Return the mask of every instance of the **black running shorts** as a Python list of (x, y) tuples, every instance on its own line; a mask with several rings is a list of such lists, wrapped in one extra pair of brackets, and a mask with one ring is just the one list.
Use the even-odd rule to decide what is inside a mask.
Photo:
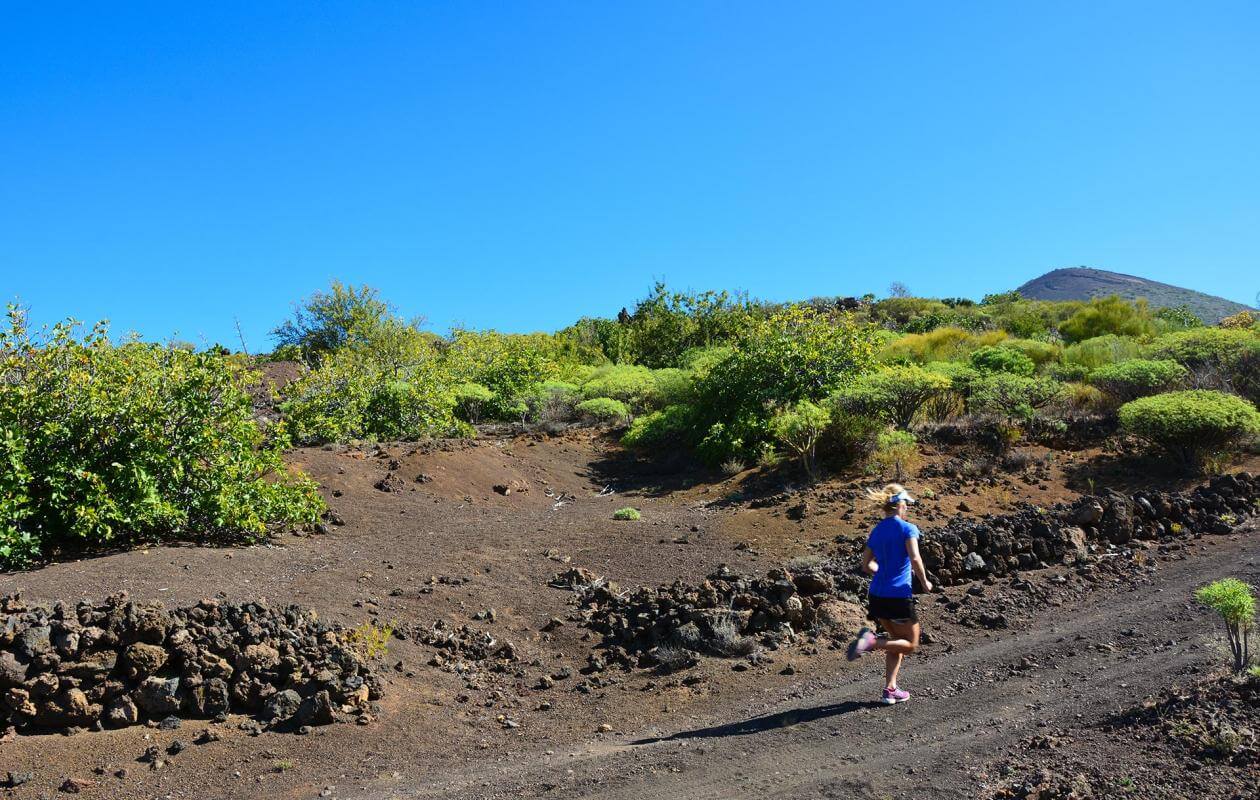
[(875, 620), (884, 619), (897, 623), (905, 624), (918, 622), (916, 607), (916, 602), (914, 598), (887, 598), (870, 595), (868, 599), (868, 619)]

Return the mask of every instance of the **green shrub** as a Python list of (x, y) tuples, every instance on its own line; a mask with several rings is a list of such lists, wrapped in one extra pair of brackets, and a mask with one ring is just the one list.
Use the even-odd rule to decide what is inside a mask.
[(677, 368), (663, 368), (651, 371), (655, 386), (647, 400), (653, 407), (661, 407), (683, 403), (688, 403), (694, 401), (694, 376), (691, 371)]
[(295, 307), (293, 317), (270, 332), (277, 343), (277, 350), (287, 358), (298, 355), (311, 366), (316, 366), (324, 356), (353, 341), (373, 336), (378, 329), (396, 319), (392, 307), (381, 299), (377, 290), (365, 285), (356, 288), (333, 280), (329, 292), (317, 292)]
[(1153, 335), (1156, 329), (1144, 299), (1131, 302), (1115, 295), (1103, 298), (1095, 298), (1059, 326), (1059, 332), (1065, 341), (1074, 343), (1109, 334), (1120, 336), (1143, 337)]
[(1218, 324), (1221, 329), (1248, 329), (1253, 328), (1257, 325), (1258, 319), (1255, 312), (1248, 310), (1243, 310), (1233, 315), (1222, 318)]
[(1249, 585), (1235, 578), (1224, 578), (1202, 587), (1195, 594), (1196, 599), (1218, 613), (1225, 624), (1235, 673), (1246, 672), (1250, 659), (1249, 648), (1249, 635), (1256, 617), (1256, 601)]
[(1248, 329), (1198, 328), (1166, 334), (1155, 339), (1146, 349), (1147, 357), (1155, 359), (1172, 359), (1191, 369), (1204, 366), (1225, 366), (1243, 354), (1260, 346), (1260, 335)]
[[(705, 458), (718, 457), (716, 464), (730, 456), (752, 457), (757, 446), (769, 436), (769, 409), (789, 406), (801, 400), (818, 401), (874, 365), (875, 329), (857, 323), (848, 317), (831, 319), (802, 306), (791, 306), (751, 325), (738, 341), (734, 353), (715, 364), (696, 386), (697, 429), (705, 431), (705, 438), (722, 440), (726, 446), (712, 448)], [(722, 424), (721, 437), (714, 437), (713, 425)], [(730, 449), (738, 441), (738, 452)]]
[(1090, 367), (1077, 363), (1061, 363), (1049, 366), (1045, 372), (1047, 376), (1064, 383), (1079, 383), (1087, 381), (1092, 371)]
[(970, 406), (972, 410), (991, 412), (1010, 419), (1028, 420), (1033, 417), (1035, 411), (1048, 405), (1060, 397), (1063, 390), (1062, 384), (1047, 377), (1030, 377), (1001, 372), (996, 372), (981, 377), (973, 385)]
[(807, 400), (802, 400), (793, 407), (780, 410), (770, 419), (770, 429), (775, 438), (796, 454), (810, 479), (817, 479), (817, 473), (816, 444), (830, 420), (830, 414), (828, 410)]
[(1036, 371), (1036, 366), (1033, 360), (1019, 350), (1009, 347), (1004, 344), (1000, 346), (988, 346), (982, 347), (971, 353), (969, 360), (972, 367), (984, 373), (992, 373), (999, 372), (1030, 377)]
[(67, 545), (94, 547), (117, 541), (182, 538), (254, 541), (275, 529), (313, 523), (325, 506), (310, 479), (289, 474), (280, 457), (287, 440), (283, 424), (273, 429), (268, 439), (254, 421), (248, 376), (217, 354), (188, 352), (140, 342), (110, 343), (104, 324), (77, 338), (71, 323), (56, 325), (44, 339), (32, 336), (21, 311), (10, 306), (8, 324), (0, 333), (0, 546), (0, 569), (25, 566), (52, 548)]
[(478, 383), (491, 390), (493, 397), (483, 408), (488, 418), (506, 420), (519, 420), (528, 414), (530, 398), (539, 384), (559, 377), (561, 367), (557, 360), (557, 344), (553, 338), (542, 334), (503, 334), (493, 331), (478, 331), (456, 330), (446, 343), (433, 377), (441, 385), (451, 386), (463, 383)]
[(465, 383), (456, 387), (453, 392), (456, 410), (462, 420), (476, 425), (480, 420), (484, 407), (494, 399), (494, 394), (489, 388), (477, 383)]
[(1104, 335), (1079, 342), (1066, 348), (1063, 355), (1065, 364), (1079, 366), (1091, 370), (1113, 363), (1140, 356), (1141, 347), (1137, 341), (1131, 338), (1112, 335)]
[(693, 349), (724, 344), (736, 338), (751, 322), (757, 310), (745, 294), (725, 292), (670, 292), (663, 283), (657, 282), (649, 295), (638, 303), (633, 313), (626, 315), (622, 327), (626, 340), (626, 351), (622, 356), (650, 368), (679, 367), (682, 355)]
[(695, 443), (694, 430), (696, 416), (693, 408), (686, 405), (674, 405), (636, 418), (622, 437), (621, 442), (626, 447), (648, 450), (669, 446), (690, 446)]
[(1187, 370), (1176, 361), (1162, 360), (1130, 359), (1092, 371), (1089, 382), (1122, 403), (1141, 397), (1168, 391), (1183, 385), (1188, 376)]
[(878, 435), (886, 429), (887, 424), (880, 419), (847, 413), (842, 409), (831, 406), (830, 423), (822, 433), (817, 444), (818, 455), (821, 460), (836, 467), (841, 468), (864, 463), (875, 447)]
[(433, 436), (469, 434), (472, 430), (455, 417), (455, 400), (453, 392), (447, 388), (436, 353), (426, 344), (427, 352), (416, 354), (416, 360), (404, 369), (397, 370), (376, 360), (376, 352), (362, 347), (346, 347), (329, 354), (320, 365), (285, 387), (280, 408), (297, 442), (309, 444), (366, 439), (370, 440), (417, 439)]
[(1056, 400), (1067, 412), (1095, 412), (1103, 410), (1109, 406), (1115, 408), (1107, 400), (1103, 392), (1095, 386), (1079, 382), (1068, 382), (1063, 384), (1063, 391)]
[(1038, 340), (1013, 338), (1002, 342), (1001, 347), (1015, 350), (1030, 359), (1038, 370), (1042, 369), (1059, 362), (1062, 358), (1063, 350), (1061, 346), (1056, 343)]
[(832, 395), (832, 402), (850, 413), (881, 418), (902, 428), (907, 427), (924, 406), (950, 392), (952, 387), (951, 379), (940, 373), (915, 365), (889, 368), (860, 376), (851, 384)]
[(885, 345), (879, 353), (879, 360), (886, 363), (918, 363), (923, 364), (940, 361), (954, 361), (964, 359), (973, 351), (984, 346), (996, 345), (1008, 336), (1004, 331), (993, 331), (975, 333), (956, 327), (942, 327), (927, 333), (906, 335)]
[(625, 403), (611, 398), (602, 397), (589, 399), (577, 404), (576, 411), (581, 417), (589, 422), (600, 423), (622, 423), (629, 419), (631, 413)]
[(1260, 402), (1260, 332), (1253, 329), (1202, 328), (1176, 332), (1158, 337), (1147, 349), (1147, 357), (1155, 359), (1174, 359), (1191, 370), (1191, 383), (1198, 388), (1213, 388), (1236, 392), (1254, 402)]
[(643, 410), (653, 404), (657, 393), (657, 382), (652, 370), (642, 366), (620, 364), (600, 367), (580, 386), (583, 396), (587, 399), (606, 397), (621, 401), (635, 410)]
[(1260, 414), (1250, 402), (1239, 397), (1209, 390), (1187, 390), (1141, 398), (1125, 404), (1118, 411), (1122, 427), (1128, 432), (1163, 448), (1182, 463), (1193, 466), (1202, 466), (1207, 458), (1228, 454), (1244, 442), (1260, 433)]
[(1185, 304), (1172, 307), (1161, 307), (1154, 314), (1158, 328), (1163, 333), (1179, 330), (1203, 327), (1204, 322)]
[(578, 386), (572, 383), (561, 381), (545, 381), (531, 388), (526, 397), (529, 417), (536, 422), (563, 422), (571, 420), (576, 415), (576, 406), (580, 399), (580, 391)]
[(896, 480), (901, 480), (904, 474), (917, 468), (921, 459), (918, 451), (917, 440), (911, 432), (899, 430), (881, 431), (876, 437), (874, 446), (867, 459), (867, 469), (870, 474), (891, 477)]
[(640, 511), (632, 507), (623, 507), (615, 511), (612, 515), (614, 520), (625, 521), (636, 521), (641, 519), (641, 515)]
[(736, 349), (731, 345), (721, 345), (719, 346), (703, 347), (688, 349), (680, 358), (680, 366), (692, 374), (694, 380), (706, 375), (713, 367), (733, 354)]

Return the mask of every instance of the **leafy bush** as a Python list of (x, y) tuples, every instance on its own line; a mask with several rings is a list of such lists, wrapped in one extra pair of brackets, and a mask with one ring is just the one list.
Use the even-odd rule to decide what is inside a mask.
[(1161, 332), (1166, 332), (1194, 328), (1203, 327), (1204, 323), (1186, 304), (1176, 306), (1159, 308), (1154, 315)]
[(1197, 388), (1210, 388), (1238, 392), (1255, 402), (1260, 399), (1260, 331), (1244, 329), (1202, 328), (1167, 334), (1156, 339), (1147, 350), (1147, 357), (1158, 359), (1174, 359), (1191, 370), (1191, 383)]
[(1243, 310), (1233, 315), (1225, 317), (1218, 322), (1219, 328), (1230, 329), (1247, 329), (1255, 327), (1258, 321), (1259, 321), (1255, 313), (1249, 310)]
[(1065, 341), (1074, 343), (1109, 334), (1120, 336), (1139, 337), (1154, 335), (1155, 327), (1144, 300), (1131, 302), (1115, 295), (1103, 298), (1095, 298), (1059, 326), (1059, 332)]
[(365, 285), (356, 288), (333, 280), (329, 292), (316, 292), (294, 309), (293, 317), (271, 331), (272, 338), (277, 342), (277, 350), (288, 356), (296, 353), (311, 366), (315, 366), (323, 357), (354, 340), (369, 337), (381, 327), (394, 319), (393, 308), (381, 299), (377, 290)]
[(755, 313), (753, 305), (744, 294), (724, 292), (670, 292), (663, 283), (657, 283), (648, 297), (640, 301), (632, 314), (623, 314), (622, 328), (625, 336), (625, 351), (618, 356), (608, 355), (613, 360), (627, 359), (650, 368), (679, 367), (682, 355), (693, 348), (720, 345), (735, 339), (750, 323)]
[(916, 365), (890, 368), (860, 376), (850, 385), (833, 394), (832, 402), (850, 413), (882, 418), (902, 428), (907, 427), (924, 406), (950, 392), (952, 387), (951, 379), (940, 373)]
[(1139, 356), (1141, 347), (1137, 341), (1131, 338), (1112, 335), (1104, 335), (1079, 342), (1066, 348), (1063, 355), (1065, 364), (1081, 366), (1090, 370), (1109, 364)]
[(453, 333), (442, 354), (441, 363), (434, 376), (440, 383), (448, 385), (470, 382), (480, 384), (491, 390), (493, 397), (484, 409), (488, 417), (505, 420), (516, 420), (528, 415), (530, 397), (540, 383), (558, 378), (561, 368), (556, 358), (556, 342), (545, 335), (502, 334), (494, 331), (477, 331), (458, 330)]
[(864, 463), (875, 447), (878, 435), (886, 429), (886, 423), (879, 419), (862, 415), (851, 414), (833, 406), (831, 410), (830, 423), (822, 433), (817, 444), (817, 451), (821, 460), (837, 467), (844, 467)]
[(752, 455), (757, 445), (769, 437), (767, 409), (791, 405), (803, 399), (817, 401), (874, 365), (875, 329), (861, 325), (846, 316), (833, 320), (801, 306), (791, 306), (751, 325), (730, 356), (713, 365), (696, 386), (697, 429), (705, 431), (702, 443), (709, 442), (700, 455), (715, 464), (729, 457)]
[(626, 404), (616, 399), (603, 397), (590, 399), (577, 404), (576, 411), (585, 420), (596, 423), (622, 423), (629, 419), (630, 412)]
[(682, 403), (688, 403), (694, 401), (694, 376), (691, 371), (677, 368), (663, 368), (652, 371), (652, 375), (655, 385), (654, 389), (651, 394), (646, 400), (654, 407), (662, 407)]
[(1040, 340), (1013, 338), (1004, 341), (1000, 346), (1016, 350), (1030, 359), (1038, 370), (1061, 361), (1063, 349), (1059, 344)]
[(621, 521), (638, 521), (641, 517), (641, 513), (636, 509), (632, 507), (624, 507), (616, 510), (613, 514), (613, 519)]
[(1256, 617), (1256, 601), (1249, 585), (1235, 578), (1224, 578), (1202, 587), (1195, 594), (1196, 599), (1218, 613), (1225, 624), (1235, 673), (1246, 672), (1250, 659), (1249, 648), (1249, 634)]
[(1015, 348), (1008, 347), (1004, 344), (1000, 346), (988, 346), (982, 347), (971, 353), (969, 360), (971, 365), (977, 370), (987, 373), (1001, 372), (1015, 375), (1030, 376), (1035, 372), (1036, 366), (1033, 360)]
[(1146, 350), (1146, 357), (1156, 359), (1173, 359), (1192, 370), (1205, 366), (1226, 367), (1246, 353), (1260, 348), (1260, 335), (1247, 329), (1200, 328), (1166, 334), (1155, 339)]
[(81, 338), (70, 323), (56, 325), (44, 338), (31, 335), (22, 312), (10, 306), (7, 326), (0, 333), (0, 552), (0, 568), (22, 567), (54, 547), (73, 544), (93, 547), (112, 542), (180, 537), (253, 541), (275, 529), (313, 523), (325, 506), (310, 479), (289, 474), (280, 457), (286, 438), (283, 424), (274, 428), (268, 440), (254, 421), (247, 376), (218, 354), (192, 352), (137, 342), (111, 343), (103, 323)]
[(1072, 382), (1079, 383), (1087, 381), (1093, 369), (1078, 363), (1062, 363), (1050, 365), (1044, 373), (1049, 377), (1064, 383)]
[(413, 364), (398, 370), (377, 360), (377, 353), (369, 348), (356, 346), (345, 347), (327, 356), (318, 367), (285, 387), (280, 408), (297, 442), (312, 444), (357, 439), (384, 440), (467, 434), (472, 430), (455, 417), (455, 397), (446, 385), (437, 356), (430, 345), (425, 345), (427, 352), (417, 352)]
[(694, 429), (696, 420), (695, 409), (686, 405), (674, 405), (636, 418), (622, 437), (621, 443), (627, 447), (649, 450), (660, 447), (681, 445), (689, 446), (695, 442)]
[(1141, 398), (1125, 404), (1118, 411), (1122, 427), (1128, 432), (1163, 448), (1182, 463), (1193, 466), (1202, 466), (1207, 458), (1229, 452), (1244, 442), (1260, 433), (1260, 414), (1250, 402), (1238, 397), (1210, 390), (1187, 390)]
[(802, 400), (793, 407), (780, 410), (770, 419), (770, 429), (775, 437), (798, 456), (810, 480), (817, 479), (816, 444), (830, 420), (830, 414), (828, 410), (807, 400)]
[(531, 419), (537, 422), (564, 422), (572, 419), (576, 412), (576, 406), (580, 399), (580, 391), (577, 385), (562, 381), (545, 381), (533, 387), (526, 397), (528, 413)]
[(970, 404), (972, 409), (996, 413), (1009, 419), (1031, 420), (1035, 411), (1048, 405), (1059, 397), (1063, 389), (1062, 384), (1047, 377), (1029, 377), (1002, 372), (996, 372), (981, 377), (973, 385)]
[(1141, 397), (1172, 390), (1183, 384), (1188, 376), (1188, 371), (1174, 360), (1161, 360), (1131, 359), (1094, 370), (1089, 379), (1092, 384), (1122, 403)]
[(892, 430), (880, 432), (876, 437), (874, 446), (867, 460), (867, 469), (870, 474), (892, 477), (897, 480), (902, 479), (904, 473), (915, 470), (921, 461), (916, 438), (909, 431)]
[(477, 383), (465, 383), (456, 387), (453, 392), (456, 410), (462, 420), (476, 425), (480, 420), (483, 408), (492, 401), (494, 395), (489, 388)]
[(657, 382), (652, 370), (642, 366), (635, 365), (618, 364), (598, 368), (581, 386), (582, 395), (587, 399), (606, 397), (618, 400), (637, 410), (643, 410), (654, 402), (657, 391)]

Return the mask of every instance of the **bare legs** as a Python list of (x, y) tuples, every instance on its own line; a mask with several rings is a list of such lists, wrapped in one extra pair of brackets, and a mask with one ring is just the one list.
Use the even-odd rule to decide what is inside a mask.
[(885, 688), (896, 687), (898, 673), (905, 655), (915, 652), (918, 648), (921, 628), (918, 623), (899, 623), (880, 618), (878, 622), (889, 634), (889, 638), (876, 640), (873, 649), (885, 651), (886, 667)]

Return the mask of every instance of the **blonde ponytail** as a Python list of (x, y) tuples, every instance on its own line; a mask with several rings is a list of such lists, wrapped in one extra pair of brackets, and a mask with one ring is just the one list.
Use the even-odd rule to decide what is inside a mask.
[(905, 491), (904, 487), (900, 484), (896, 483), (889, 483), (881, 489), (866, 489), (866, 495), (868, 499), (872, 504), (876, 504), (884, 508), (888, 507), (893, 498)]

